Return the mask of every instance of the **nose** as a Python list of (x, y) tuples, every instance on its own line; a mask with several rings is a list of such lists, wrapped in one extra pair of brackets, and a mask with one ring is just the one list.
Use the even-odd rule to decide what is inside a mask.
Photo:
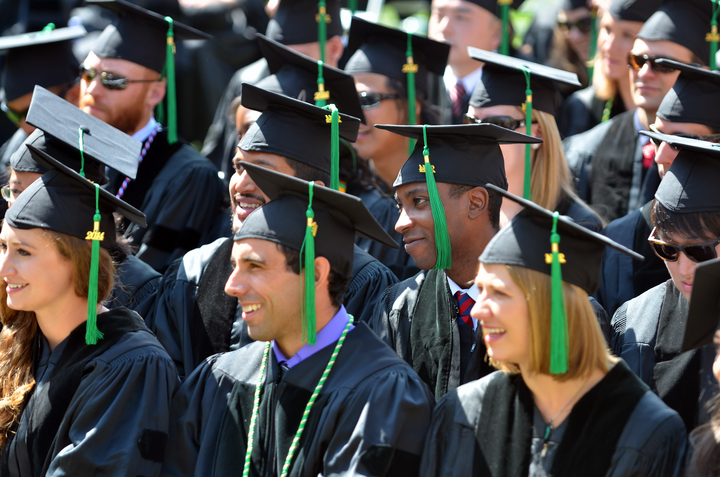
[(231, 193), (248, 194), (257, 192), (258, 188), (247, 172), (244, 170), (238, 174), (237, 172), (235, 173), (239, 175), (238, 179), (234, 185), (234, 192), (232, 189), (232, 183), (231, 186)]
[(484, 293), (481, 293), (472, 308), (470, 313), (472, 318), (481, 321), (486, 320), (490, 318), (492, 314)]
[(0, 277), (4, 277), (2, 278), (13, 276), (17, 273), (8, 254), (7, 250), (0, 250)]
[(646, 61), (644, 65), (637, 72), (637, 76), (642, 78), (654, 76), (654, 72), (652, 70), (650, 65), (650, 61)]
[(412, 222), (407, 213), (403, 207), (400, 212), (399, 217), (395, 225), (395, 230), (400, 233), (404, 234), (408, 229), (412, 227)]
[(684, 252), (680, 252), (678, 258), (678, 271), (682, 278), (686, 279), (694, 277), (694, 271), (698, 264), (690, 259)]
[(244, 279), (244, 276), (241, 270), (241, 267), (237, 266), (233, 271), (227, 281), (224, 289), (225, 293), (236, 298), (240, 298), (245, 295), (248, 291), (248, 287)]
[(677, 156), (678, 152), (670, 147), (666, 142), (662, 142), (659, 147), (656, 147), (656, 153), (654, 159), (658, 165), (662, 165), (666, 167), (666, 169), (670, 167), (674, 161)]

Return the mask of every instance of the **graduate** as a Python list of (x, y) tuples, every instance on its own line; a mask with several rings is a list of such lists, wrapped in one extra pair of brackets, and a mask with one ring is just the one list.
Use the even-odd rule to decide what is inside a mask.
[[(483, 62), (483, 74), (470, 99), (465, 123), (488, 123), (543, 139), (543, 143), (528, 147), (524, 145), (501, 145), (502, 149), (509, 192), (529, 198), (542, 207), (559, 211), (563, 215), (569, 216), (576, 222), (594, 231), (600, 231), (603, 226), (602, 220), (576, 195), (571, 173), (564, 155), (555, 117), (561, 102), (560, 86), (580, 87), (577, 75), (531, 62), (473, 48), (469, 52), (471, 58)], [(506, 224), (521, 209), (513, 201), (504, 201), (501, 210), (501, 225)], [(525, 109), (530, 108), (531, 127), (526, 124), (528, 115)], [(527, 103), (529, 90), (530, 104)]]
[(239, 299), (250, 337), (258, 341), (239, 350), (209, 358), (189, 376), (173, 400), (171, 419), (173, 423), (168, 447), (174, 451), (164, 464), (162, 475), (209, 476), (254, 475), (358, 475), (377, 476), (416, 475), (433, 402), (432, 395), (413, 370), (373, 334), (364, 323), (354, 323), (341, 301), (351, 277), (355, 233), (386, 242), (392, 241), (357, 198), (246, 162), (241, 164), (270, 201), (249, 215), (235, 235), (231, 259), (234, 269), (226, 285), (226, 291)]
[(476, 347), (477, 322), (470, 317), (470, 310), (477, 297), (477, 290), (472, 282), (478, 266), (472, 257), (480, 255), (485, 246), (500, 228), (500, 212), (502, 197), (484, 187), (487, 182), (507, 189), (503, 157), (500, 147), (501, 143), (541, 143), (540, 139), (531, 137), (490, 124), (440, 126), (407, 126), (377, 125), (375, 127), (417, 140), (415, 148), (395, 180), (396, 197), (401, 211), (395, 229), (403, 235), (406, 249), (421, 269), (419, 273), (387, 289), (379, 300), (372, 317), (371, 328), (407, 362), (412, 366), (438, 399), (461, 384), (485, 375), (494, 369), (485, 362), (485, 347), (481, 340)]
[(712, 395), (715, 384), (700, 378), (713, 364), (703, 359), (704, 350), (682, 351), (682, 334), (693, 289), (695, 269), (699, 263), (717, 258), (720, 247), (720, 201), (716, 195), (717, 184), (720, 179), (720, 145), (704, 141), (644, 131), (644, 134), (679, 150), (656, 193), (651, 212), (652, 230), (647, 240), (657, 256), (665, 262), (670, 279), (622, 305), (612, 317), (613, 334), (610, 347), (614, 354), (624, 359), (632, 371), (656, 393), (669, 406), (679, 413), (689, 431), (710, 418), (705, 412), (705, 405)]
[(588, 230), (559, 215), (489, 184), (500, 195), (525, 207), (484, 249), (475, 282), (481, 293), (471, 315), (480, 321), (491, 362), (501, 370), (479, 380), (462, 386), (438, 402), (424, 451), (421, 476), (578, 476), (682, 476), (687, 442), (682, 420), (640, 381), (623, 361), (610, 355), (587, 297), (598, 287), (600, 260), (605, 246), (615, 247), (637, 258), (642, 257), (602, 236)]
[(170, 399), (178, 383), (176, 371), (170, 358), (137, 314), (125, 308), (108, 309), (103, 304), (113, 288), (115, 270), (109, 253), (116, 236), (113, 213), (118, 212), (140, 224), (144, 224), (143, 214), (32, 145), (27, 145), (37, 163), (48, 170), (18, 197), (8, 211), (0, 235), (0, 273), (4, 286), (1, 292), (0, 315), (3, 327), (0, 333), (0, 368), (5, 377), (0, 388), (0, 438), (2, 445), (1, 474), (6, 476), (69, 475), (158, 475), (168, 436)]
[[(147, 322), (175, 361), (181, 377), (187, 376), (206, 358), (216, 353), (237, 349), (251, 342), (237, 298), (226, 294), (223, 289), (231, 272), (230, 259), (232, 239), (224, 238), (190, 252), (173, 264), (164, 275), (155, 308)], [(263, 112), (240, 141), (235, 162), (236, 171), (231, 178), (229, 188), (232, 201), (233, 230), (237, 231), (250, 213), (270, 201), (238, 162), (242, 160), (327, 186), (331, 184), (332, 157), (331, 148), (331, 125), (325, 120), (330, 111), (250, 85), (243, 85), (242, 104), (249, 109)], [(356, 246), (354, 250), (352, 281), (342, 302), (357, 321), (368, 321), (381, 294), (398, 280), (391, 271), (377, 260)], [(338, 136), (352, 143), (357, 134), (359, 119), (339, 113)], [(386, 249), (398, 245), (393, 241), (383, 242)]]

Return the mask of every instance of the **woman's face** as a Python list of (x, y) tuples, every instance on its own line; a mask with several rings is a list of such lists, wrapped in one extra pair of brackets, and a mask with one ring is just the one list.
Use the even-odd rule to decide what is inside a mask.
[[(586, 62), (588, 58), (590, 35), (589, 27), (577, 27), (578, 22), (586, 24), (590, 19), (590, 13), (589, 9), (585, 7), (575, 9), (566, 11), (562, 9), (558, 16), (558, 20), (561, 25), (560, 28), (568, 44), (573, 50), (581, 61)], [(580, 30), (587, 28), (584, 32)]]
[(610, 13), (605, 12), (601, 18), (600, 25), (598, 32), (598, 50), (600, 54), (602, 71), (605, 76), (616, 81), (623, 76), (628, 77), (627, 57), (633, 47), (634, 41), (642, 26), (642, 22), (619, 20), (614, 19)]
[(0, 233), (0, 274), (6, 287), (7, 299), (7, 306), (12, 309), (22, 311), (32, 311), (39, 315), (48, 315), (58, 310), (75, 297), (73, 278), (73, 267), (71, 261), (61, 256), (56, 245), (44, 231), (38, 228), (25, 230), (11, 227), (5, 222)]
[(479, 320), (488, 354), (495, 362), (516, 363), (522, 368), (528, 361), (530, 354), (530, 326), (528, 305), (525, 295), (521, 289), (513, 280), (506, 266), (501, 264), (481, 264), (475, 282), (479, 290), (479, 297), (471, 312), (472, 317)]

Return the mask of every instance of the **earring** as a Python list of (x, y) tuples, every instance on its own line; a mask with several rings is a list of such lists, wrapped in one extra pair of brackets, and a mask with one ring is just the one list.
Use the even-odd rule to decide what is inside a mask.
[(538, 150), (540, 146), (541, 145), (537, 143), (535, 144), (531, 144), (531, 148), (534, 150)]

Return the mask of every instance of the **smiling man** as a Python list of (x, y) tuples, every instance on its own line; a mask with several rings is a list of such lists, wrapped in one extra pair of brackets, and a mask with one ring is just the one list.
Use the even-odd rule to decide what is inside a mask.
[[(415, 149), (403, 166), (394, 184), (400, 213), (395, 229), (402, 234), (406, 249), (422, 271), (390, 288), (384, 293), (375, 310), (371, 324), (373, 330), (416, 370), (438, 399), (461, 384), (489, 373), (494, 369), (485, 363), (485, 348), (482, 339), (475, 350), (477, 322), (470, 317), (470, 310), (479, 293), (473, 282), (478, 266), (477, 259), (486, 245), (499, 229), (501, 196), (487, 190), (484, 185), (489, 183), (508, 189), (500, 143), (536, 143), (542, 141), (494, 125), (477, 124), (452, 126), (427, 126), (427, 144), (423, 140), (423, 126), (376, 126), (418, 140)], [(428, 165), (423, 156), (427, 145), (435, 182), (428, 184), (426, 173)]]
[(163, 475), (202, 476), (238, 475), (242, 466), (253, 475), (301, 475), (364, 475), (371, 476), (418, 475), (419, 456), (429, 423), (433, 397), (418, 376), (362, 323), (355, 324), (341, 303), (352, 275), (355, 233), (384, 242), (392, 241), (358, 198), (247, 163), (241, 163), (244, 171), (271, 200), (246, 218), (234, 237), (231, 259), (233, 270), (224, 290), (239, 300), (250, 337), (258, 341), (237, 351), (215, 356), (204, 362), (186, 381), (176, 395), (171, 409), (173, 426), (169, 445), (174, 451), (163, 467)]

